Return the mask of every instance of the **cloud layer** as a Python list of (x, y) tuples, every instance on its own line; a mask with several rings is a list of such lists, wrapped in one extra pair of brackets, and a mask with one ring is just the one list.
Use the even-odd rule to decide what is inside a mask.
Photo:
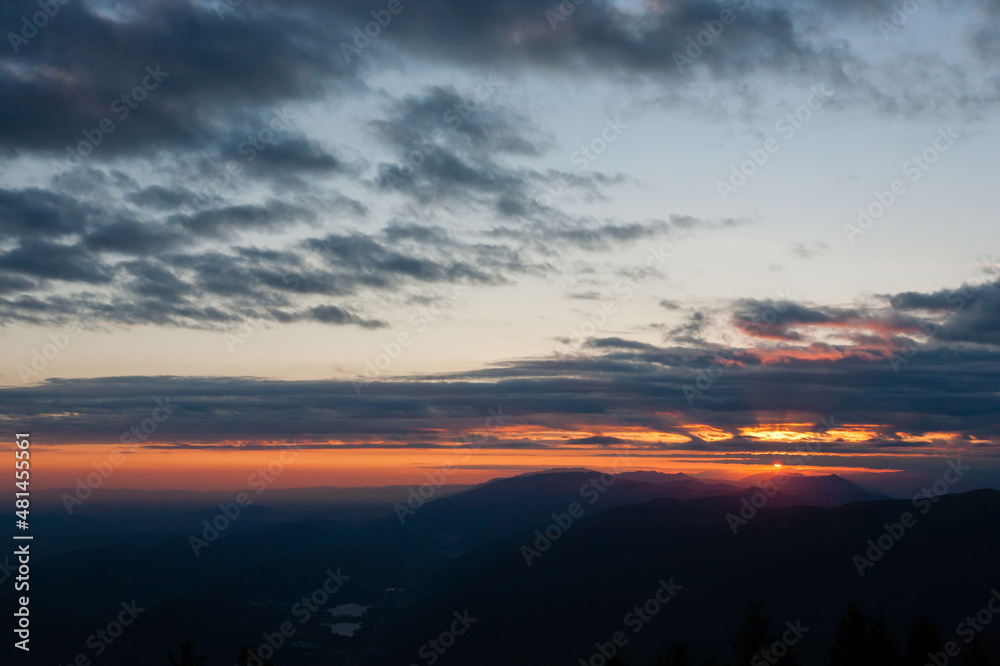
[[(602, 0), (562, 7), (529, 0), (472, 6), (452, 0), (402, 5), (395, 15), (364, 2), (147, 2), (125, 6), (96, 1), (63, 4), (33, 27), (37, 2), (7, 2), (0, 12), (9, 47), (0, 53), (0, 154), (34, 169), (33, 183), (0, 187), (0, 316), (5, 322), (58, 323), (69, 317), (202, 328), (258, 317), (274, 321), (372, 325), (380, 319), (347, 297), (426, 282), (504, 284), (555, 269), (544, 256), (563, 243), (582, 252), (600, 252), (691, 231), (734, 224), (734, 220), (700, 220), (675, 210), (655, 219), (613, 219), (579, 213), (578, 203), (602, 199), (630, 177), (593, 168), (585, 158), (577, 171), (540, 165), (558, 146), (548, 128), (498, 95), (509, 82), (531, 74), (625, 82), (638, 90), (651, 85), (665, 104), (701, 103), (708, 86), (732, 92), (734, 84), (771, 77), (851, 88), (843, 103), (892, 112), (928, 108), (934, 102), (881, 85), (910, 75), (842, 42), (837, 29), (891, 15), (892, 2), (648, 2), (638, 10)], [(332, 145), (296, 110), (315, 102), (336, 108), (343, 99), (370, 99), (363, 139), (352, 145)], [(416, 68), (445, 67), (489, 71), (467, 90), (436, 83), (396, 98), (371, 83), (405, 62)], [(987, 54), (989, 35), (974, 27), (987, 7), (970, 0), (954, 10), (966, 20), (969, 58)], [(964, 78), (970, 89), (947, 97), (971, 108), (989, 104), (993, 93), (976, 85), (991, 81), (986, 58), (981, 79)], [(807, 258), (826, 246), (796, 245), (794, 253)], [(943, 66), (913, 79), (928, 82), (949, 71)], [(448, 223), (425, 219), (429, 203)], [(326, 251), (311, 249), (311, 241), (330, 243)], [(448, 227), (406, 234), (398, 229)], [(789, 334), (777, 323), (771, 333)]]

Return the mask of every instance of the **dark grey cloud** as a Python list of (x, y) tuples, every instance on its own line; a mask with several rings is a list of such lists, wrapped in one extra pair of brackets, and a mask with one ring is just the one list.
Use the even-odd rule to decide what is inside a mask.
[(160, 263), (148, 260), (144, 261), (139, 260), (122, 264), (121, 267), (128, 276), (126, 279), (128, 291), (138, 299), (144, 299), (145, 303), (155, 302), (178, 305), (184, 302), (187, 296), (195, 292), (195, 287), (180, 278), (166, 266)]
[(370, 123), (376, 134), (390, 145), (401, 148), (419, 147), (421, 143), (437, 136), (451, 138), (454, 145), (459, 145), (471, 151), (538, 156), (553, 145), (551, 138), (534, 127), (530, 118), (514, 109), (497, 104), (496, 97), (508, 83), (494, 73), (463, 93), (453, 86), (432, 86), (418, 95), (410, 95), (399, 101), (392, 117), (384, 120), (375, 120)]
[[(378, 164), (375, 183), (383, 191), (407, 194), (420, 203), (481, 211), (487, 219), (502, 219), (492, 234), (510, 238), (524, 238), (528, 226), (528, 237), (560, 236), (585, 249), (605, 248), (603, 238), (632, 241), (659, 233), (656, 228), (669, 224), (662, 221), (634, 223), (610, 222), (595, 230), (593, 220), (576, 219), (563, 213), (560, 205), (576, 200), (586, 201), (607, 200), (606, 189), (629, 182), (623, 174), (607, 174), (590, 169), (590, 164), (575, 164), (576, 170), (511, 166), (509, 157), (541, 156), (553, 148), (553, 140), (521, 112), (496, 100), (505, 83), (491, 74), (465, 95), (452, 87), (433, 87), (396, 101), (390, 117), (369, 123), (375, 134), (398, 155), (397, 160)], [(680, 225), (684, 220), (677, 216), (670, 224)]]
[(743, 299), (736, 302), (733, 322), (742, 332), (756, 337), (795, 342), (809, 341), (815, 332), (836, 331), (846, 335), (855, 329), (865, 330), (878, 335), (884, 340), (896, 335), (919, 335), (927, 332), (927, 322), (904, 312), (874, 308), (843, 308), (803, 304), (790, 301)]
[(151, 185), (140, 190), (131, 192), (127, 195), (127, 199), (136, 205), (156, 210), (172, 211), (185, 206), (192, 206), (195, 201), (195, 195), (184, 187), (166, 187), (162, 185)]
[(235, 235), (239, 232), (254, 230), (269, 230), (274, 231), (288, 227), (298, 222), (314, 220), (317, 215), (316, 211), (304, 206), (292, 204), (276, 199), (272, 199), (261, 205), (247, 204), (227, 206), (200, 211), (189, 215), (177, 215), (170, 218), (171, 222), (178, 225), (191, 234), (212, 237), (223, 237)]
[[(533, 226), (531, 232), (539, 242), (550, 243), (568, 243), (581, 248), (593, 250), (606, 249), (614, 245), (624, 244), (665, 235), (670, 230), (670, 223), (662, 220), (652, 220), (645, 222), (632, 222), (620, 223), (591, 220), (579, 220), (560, 224), (550, 223), (540, 223)], [(508, 228), (502, 230), (511, 236), (524, 232)], [(497, 229), (494, 233), (501, 234), (501, 229)]]
[(20, 293), (32, 290), (37, 287), (37, 283), (27, 278), (20, 276), (0, 273), (0, 294), (15, 293)]
[[(379, 321), (339, 300), (371, 290), (388, 293), (417, 285), (468, 283), (494, 286), (553, 269), (536, 257), (564, 245), (593, 252), (682, 233), (731, 225), (683, 216), (641, 221), (576, 217), (560, 211), (561, 202), (601, 200), (606, 190), (627, 181), (623, 175), (525, 167), (555, 145), (526, 112), (500, 99), (507, 81), (527, 71), (656, 83), (680, 91), (688, 80), (743, 84), (754, 72), (837, 82), (845, 80), (845, 66), (859, 63), (850, 49), (811, 21), (819, 17), (850, 21), (889, 9), (888, 4), (807, 0), (786, 6), (693, 0), (645, 3), (639, 11), (624, 11), (604, 0), (582, 3), (567, 20), (550, 25), (545, 1), (516, 0), (498, 5), (441, 0), (411, 5), (350, 63), (339, 44), (372, 18), (369, 1), (254, 1), (216, 11), (222, 4), (151, 0), (129, 5), (71, 1), (28, 41), (0, 51), (0, 153), (63, 159), (66, 147), (85, 140), (94, 145), (84, 164), (53, 177), (50, 186), (0, 190), (0, 228), (7, 242), (0, 253), (0, 316), (5, 321), (59, 321), (75, 315), (171, 325), (216, 326), (255, 316), (278, 322), (315, 320), (314, 309), (326, 307), (358, 317), (326, 317), (330, 324)], [(307, 135), (288, 115), (289, 104), (368, 94), (367, 80), (400, 62), (425, 63), (429, 60), (491, 72), (467, 89), (438, 84), (397, 100), (386, 99), (367, 127), (394, 157), (379, 163)], [(368, 204), (331, 189), (327, 180), (349, 178), (356, 189), (402, 192), (409, 204), (435, 202), (441, 210), (483, 220), (484, 236), (471, 231), (458, 238), (439, 227), (394, 222), (378, 233), (329, 220), (357, 222), (371, 213)], [(995, 341), (991, 292), (985, 292), (942, 331), (941, 340)], [(699, 74), (681, 71), (673, 57), (726, 8), (734, 12), (735, 22), (689, 66)], [(0, 6), (0, 25), (17, 29), (23, 17), (39, 10), (34, 0), (16, 0)], [(271, 254), (246, 246), (248, 233), (282, 238)], [(796, 341), (796, 322), (772, 326), (777, 338)], [(292, 230), (315, 237), (311, 243), (290, 240)]]
[[(0, 256), (0, 291), (9, 297), (0, 301), (0, 320), (58, 324), (71, 320), (218, 329), (250, 319), (283, 323), (306, 321), (377, 328), (385, 322), (360, 314), (339, 299), (379, 292), (388, 297), (405, 297), (407, 290), (463, 284), (500, 285), (521, 274), (536, 274), (547, 269), (504, 245), (463, 241), (441, 228), (397, 221), (378, 233), (351, 232), (304, 239), (276, 249), (245, 246), (196, 248), (199, 239), (238, 236), (246, 230), (279, 230), (298, 220), (311, 221), (314, 212), (309, 208), (273, 200), (263, 205), (230, 207), (168, 217), (166, 222), (141, 224), (133, 220), (106, 221), (84, 235), (81, 243), (69, 244), (27, 238)], [(53, 282), (85, 289), (70, 299), (61, 288), (39, 293), (40, 286)], [(25, 299), (27, 290), (38, 292)]]
[(857, 310), (807, 306), (789, 301), (744, 299), (737, 302), (733, 320), (737, 327), (749, 334), (760, 337), (794, 341), (801, 341), (805, 339), (804, 335), (793, 328), (802, 325), (820, 325), (856, 321), (861, 317)]
[(718, 75), (737, 75), (760, 69), (794, 69), (797, 63), (822, 63), (826, 55), (796, 35), (791, 12), (781, 8), (738, 10), (739, 3), (700, 1), (647, 3), (641, 13), (624, 12), (608, 1), (581, 3), (567, 20), (550, 24), (545, 10), (557, 10), (556, 3), (518, 0), (500, 5), (482, 5), (459, 12), (454, 0), (436, 0), (409, 16), (412, 28), (399, 31), (390, 38), (408, 50), (429, 53), (439, 58), (474, 63), (530, 64), (581, 72), (620, 70), (681, 78), (672, 54), (686, 50), (687, 40), (705, 29), (704, 21), (718, 20), (722, 11), (727, 9), (740, 16), (728, 29), (730, 34), (698, 57), (696, 65)]
[[(0, 149), (8, 152), (41, 151), (62, 156), (108, 119), (114, 129), (104, 135), (89, 159), (101, 160), (116, 155), (147, 156), (164, 147), (194, 149), (220, 142), (237, 128), (246, 135), (261, 131), (273, 109), (285, 103), (365, 90), (365, 77), (400, 60), (432, 60), (465, 67), (488, 67), (495, 71), (548, 70), (579, 76), (650, 80), (673, 88), (702, 77), (690, 74), (694, 69), (723, 84), (745, 81), (749, 75), (778, 73), (810, 82), (845, 83), (874, 92), (878, 86), (853, 79), (875, 68), (854, 54), (835, 29), (842, 23), (891, 14), (891, 3), (812, 0), (788, 4), (714, 0), (652, 1), (637, 11), (624, 11), (608, 0), (593, 0), (577, 5), (567, 20), (552, 24), (547, 16), (558, 4), (532, 0), (470, 6), (460, 0), (430, 0), (420, 5), (410, 5), (354, 58), (343, 53), (372, 17), (372, 3), (362, 0), (334, 2), (261, 0), (231, 8), (225, 3), (151, 0), (112, 8), (101, 2), (72, 2), (59, 6), (59, 13), (25, 43), (9, 43), (0, 57)], [(484, 135), (486, 117), (454, 130), (474, 144), (488, 136), (497, 151), (527, 155), (538, 153), (539, 143), (497, 126)], [(298, 141), (261, 154), (261, 163), (293, 160), (300, 168), (336, 169), (337, 161), (311, 143)], [(679, 67), (675, 54), (684, 54), (708, 22), (718, 22), (723, 12), (732, 12), (733, 22), (685, 67)], [(432, 167), (455, 180), (483, 178), (457, 154), (440, 151)], [(442, 86), (424, 100), (410, 104), (410, 114), (428, 118), (444, 113), (455, 92)], [(16, 36), (22, 17), (39, 11), (33, 0), (15, 0), (0, 7), (0, 25)], [(990, 34), (978, 25), (969, 42), (988, 58)], [(157, 84), (137, 102), (126, 97), (145, 82)], [(978, 19), (979, 4), (964, 3), (971, 20)]]
[(16, 248), (0, 254), (0, 270), (43, 279), (80, 282), (90, 284), (105, 284), (111, 281), (110, 271), (81, 245), (65, 245), (37, 239), (25, 239)]
[(329, 323), (341, 325), (350, 324), (355, 324), (365, 328), (381, 328), (389, 325), (385, 322), (376, 320), (367, 320), (336, 306), (327, 305), (311, 308), (309, 311), (309, 316), (316, 321), (324, 323)]
[(397, 161), (378, 164), (376, 181), (381, 190), (408, 193), (420, 201), (465, 200), (485, 204), (502, 216), (518, 216), (527, 214), (530, 199), (537, 188), (561, 176), (556, 172), (541, 172), (524, 167), (514, 168), (503, 163), (506, 156), (539, 156), (552, 147), (552, 140), (534, 126), (530, 119), (516, 110), (498, 103), (496, 97), (505, 83), (492, 74), (472, 90), (463, 94), (453, 87), (436, 86), (397, 101), (389, 117), (368, 123), (375, 135), (398, 155)]
[[(200, 146), (216, 137), (223, 118), (228, 120), (226, 132), (238, 123), (253, 131), (268, 108), (282, 100), (308, 98), (351, 74), (330, 45), (329, 22), (315, 20), (321, 15), (336, 22), (340, 12), (315, 8), (304, 11), (271, 3), (258, 4), (252, 12), (222, 20), (209, 5), (155, 0), (110, 10), (97, 3), (74, 2), (60, 5), (58, 14), (27, 43), (4, 49), (0, 59), (0, 95), (6, 101), (0, 109), (0, 146), (12, 151), (49, 150), (65, 157), (65, 147), (87, 139), (82, 132), (95, 132), (106, 117), (114, 127), (92, 151), (95, 158), (125, 153), (134, 155), (163, 146)], [(37, 2), (14, 1), (0, 7), (0, 26), (20, 27), (21, 17), (38, 11)], [(124, 99), (145, 82), (148, 92)]]
[[(108, 202), (109, 194), (107, 188), (108, 174), (97, 171), (89, 171), (86, 180), (77, 180), (68, 187), (59, 189), (86, 191), (82, 196), (31, 188), (15, 190), (0, 189), (0, 226), (6, 238), (25, 243), (43, 238), (50, 241), (57, 239), (64, 243), (81, 239), (83, 246), (96, 252), (111, 251), (126, 253), (143, 253), (148, 251), (169, 249), (183, 243), (185, 234), (182, 229), (167, 224), (135, 218), (131, 209)], [(144, 190), (145, 195), (160, 198), (168, 191), (163, 188), (156, 190)], [(57, 250), (63, 256), (67, 250)]]
[(586, 341), (585, 346), (592, 349), (622, 349), (645, 350), (655, 349), (654, 346), (644, 343), (619, 337), (607, 337), (605, 338), (591, 338)]
[(0, 229), (5, 237), (16, 237), (39, 236), (49, 238), (65, 236), (79, 232), (89, 220), (100, 214), (98, 209), (72, 197), (45, 190), (33, 188), (18, 190), (0, 189)]
[[(933, 292), (905, 292), (884, 296), (889, 306), (845, 308), (801, 304), (794, 302), (745, 299), (735, 303), (732, 323), (738, 330), (761, 341), (760, 357), (770, 362), (784, 362), (789, 358), (862, 359), (885, 362), (897, 373), (904, 367), (909, 370), (915, 362), (923, 363), (928, 354), (961, 354), (970, 344), (994, 349), (1000, 345), (1000, 281), (989, 281)], [(848, 341), (847, 345), (824, 342), (824, 334), (831, 334), (828, 338)]]
[[(361, 234), (333, 234), (308, 241), (308, 247), (330, 268), (349, 268), (356, 282), (376, 286), (389, 287), (407, 279), (419, 282), (468, 282), (486, 284), (499, 284), (505, 281), (503, 274), (488, 269), (501, 265), (505, 268), (517, 268), (509, 262), (498, 261), (499, 257), (491, 255), (489, 246), (470, 246), (451, 238), (438, 229), (425, 229), (422, 233), (417, 226), (402, 227), (395, 225), (388, 228), (384, 238)], [(470, 256), (481, 261), (469, 262), (455, 257), (460, 249), (468, 252)], [(405, 249), (400, 245), (399, 240), (417, 241), (416, 245)]]
[[(855, 453), (884, 452), (905, 443), (897, 433), (963, 432), (968, 452), (976, 449), (970, 438), (995, 438), (1000, 401), (994, 387), (1000, 359), (996, 350), (928, 349), (903, 372), (893, 373), (885, 362), (856, 357), (789, 359), (782, 363), (765, 362), (754, 350), (713, 348), (697, 350), (634, 344), (612, 338), (592, 345), (602, 354), (575, 358), (522, 360), (470, 372), (364, 383), (359, 394), (352, 381), (277, 381), (234, 378), (129, 377), (80, 380), (50, 380), (38, 386), (0, 389), (7, 416), (48, 433), (51, 441), (116, 442), (123, 431), (149, 414), (155, 399), (169, 397), (178, 410), (152, 441), (169, 447), (173, 442), (270, 441), (295, 438), (302, 442), (338, 440), (352, 446), (449, 443), (464, 429), (481, 427), (483, 416), (499, 410), (522, 423), (577, 429), (581, 426), (639, 426), (667, 433), (685, 433), (684, 424), (703, 424), (736, 433), (738, 428), (786, 421), (791, 416), (816, 422), (833, 415), (835, 425), (870, 424), (878, 437), (870, 442), (825, 442), (824, 451)], [(708, 443), (711, 451), (746, 450), (774, 446), (738, 436), (726, 442)], [(716, 368), (712, 383), (688, 399), (705, 368)], [(692, 441), (690, 450), (705, 450), (705, 441)], [(497, 433), (496, 447), (505, 445), (502, 433)]]
[(884, 296), (889, 307), (861, 307), (849, 308), (822, 306), (788, 301), (741, 299), (734, 304), (732, 323), (744, 333), (758, 338), (793, 343), (806, 343), (816, 339), (818, 333), (833, 331), (862, 347), (886, 349), (917, 346), (916, 340), (923, 340), (922, 346), (939, 346), (954, 343), (970, 343), (1000, 345), (1000, 281), (988, 281), (932, 292), (904, 292)]
[(517, 226), (501, 224), (490, 230), (490, 235), (501, 238), (518, 239), (546, 247), (561, 247), (568, 244), (587, 251), (599, 251), (643, 241), (674, 237), (683, 237), (694, 232), (730, 228), (743, 224), (742, 220), (728, 219), (718, 220), (705, 220), (686, 215), (673, 214), (667, 219), (653, 219), (637, 222), (610, 220), (601, 220), (590, 217), (572, 217), (548, 208), (528, 223)]
[(322, 174), (328, 174), (338, 172), (356, 172), (357, 166), (347, 162), (333, 151), (314, 141), (301, 137), (294, 137), (271, 145), (264, 144), (262, 149), (254, 152), (251, 159), (247, 158), (247, 163), (272, 173), (284, 170), (315, 172)]
[(96, 252), (103, 251), (134, 255), (140, 255), (170, 250), (187, 243), (189, 235), (168, 225), (142, 223), (133, 219), (121, 219), (101, 226), (90, 233), (84, 238), (85, 246)]
[(704, 336), (706, 328), (709, 323), (709, 318), (702, 312), (696, 311), (687, 315), (684, 323), (664, 333), (664, 340), (682, 344), (701, 345), (704, 341)]
[(964, 285), (957, 289), (945, 289), (930, 293), (906, 292), (892, 296), (889, 301), (894, 309), (904, 312), (918, 312), (925, 311), (945, 316), (943, 321), (926, 327), (936, 340), (951, 342), (967, 342), (1000, 345), (1000, 281), (971, 285)]
[[(257, 131), (243, 136), (235, 131), (217, 141), (210, 149), (200, 165), (200, 175), (205, 184), (205, 192), (194, 202), (196, 206), (204, 207), (204, 200), (214, 195), (229, 196), (249, 185), (255, 184), (275, 192), (292, 191), (306, 192), (315, 191), (317, 183), (328, 183), (332, 177), (343, 177), (353, 180), (359, 179), (368, 165), (364, 157), (352, 154), (348, 157), (343, 150), (305, 136), (288, 107), (270, 115)], [(364, 214), (365, 210), (358, 202), (353, 202), (356, 214)], [(351, 202), (348, 198), (341, 195), (333, 197), (341, 204)]]

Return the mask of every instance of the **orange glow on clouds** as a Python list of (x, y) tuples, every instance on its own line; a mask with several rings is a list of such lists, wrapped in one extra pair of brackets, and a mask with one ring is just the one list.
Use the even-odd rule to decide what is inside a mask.
[[(775, 425), (769, 426), (742, 427), (738, 430), (741, 436), (763, 441), (778, 442), (795, 442), (814, 439), (815, 433), (805, 432), (787, 429), (787, 426)], [(804, 426), (807, 424), (789, 424), (793, 426)]]
[(962, 433), (954, 432), (929, 432), (918, 435), (901, 432), (896, 432), (896, 436), (903, 441), (908, 442), (945, 441), (949, 441), (963, 438)]
[(684, 426), (690, 433), (705, 441), (712, 442), (728, 440), (734, 438), (733, 434), (715, 427), (700, 424)]
[[(32, 451), (32, 484), (39, 488), (73, 488), (79, 480), (100, 475), (100, 487), (160, 489), (245, 489), (252, 474), (270, 470), (274, 487), (410, 485), (424, 482), (426, 472), (447, 469), (447, 483), (478, 483), (492, 478), (559, 467), (583, 467), (608, 472), (614, 460), (628, 460), (627, 469), (702, 472), (737, 478), (783, 465), (788, 470), (821, 473), (866, 469), (851, 467), (867, 459), (895, 460), (954, 452), (956, 446), (986, 443), (955, 432), (894, 433), (877, 424), (846, 424), (817, 433), (805, 418), (788, 415), (784, 421), (740, 427), (733, 432), (705, 424), (678, 424), (679, 428), (704, 441), (717, 442), (745, 438), (742, 445), (714, 451), (683, 447), (692, 437), (642, 426), (601, 427), (591, 424), (552, 428), (544, 425), (513, 425), (488, 430), (490, 442), (467, 445), (449, 441), (452, 429), (432, 429), (442, 447), (418, 448), (396, 441), (368, 442), (371, 448), (360, 447), (358, 441), (313, 442), (295, 447), (295, 459), (282, 463), (283, 444), (271, 441), (252, 446), (245, 442), (224, 442), (188, 447), (141, 447), (132, 452), (117, 444), (36, 444)], [(905, 444), (888, 450), (866, 448), (864, 443), (888, 436)], [(506, 448), (504, 442), (533, 441), (535, 448)], [(616, 438), (622, 442), (600, 443), (574, 442), (594, 437)], [(805, 443), (840, 443), (839, 447), (804, 447)]]
[(748, 349), (746, 353), (756, 358), (764, 365), (788, 362), (792, 360), (819, 361), (836, 361), (848, 358), (858, 358), (871, 361), (877, 361), (884, 358), (884, 354), (876, 353), (861, 349), (841, 349), (823, 344), (816, 344), (809, 347), (790, 347), (758, 348)]
[(680, 433), (656, 431), (641, 427), (620, 427), (615, 429), (602, 431), (599, 436), (612, 437), (625, 440), (648, 443), (683, 443), (691, 441), (691, 438)]
[(833, 428), (820, 432), (811, 431), (812, 424), (796, 423), (789, 424), (774, 424), (740, 428), (739, 432), (742, 436), (761, 441), (776, 442), (832, 442), (836, 441), (857, 442), (865, 442), (878, 438), (879, 432), (875, 426), (863, 425)]
[[(586, 439), (596, 437), (616, 438), (627, 442), (656, 443), (683, 443), (691, 441), (691, 438), (679, 433), (659, 431), (640, 426), (617, 426), (613, 428), (588, 427), (577, 430), (556, 428), (539, 425), (512, 425), (492, 429), (491, 434), (501, 441), (518, 441), (549, 442), (565, 446), (566, 440)], [(580, 446), (591, 446), (584, 444)]]

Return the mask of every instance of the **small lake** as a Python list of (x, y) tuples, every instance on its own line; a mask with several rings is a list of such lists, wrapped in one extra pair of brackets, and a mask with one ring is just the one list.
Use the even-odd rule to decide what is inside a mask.
[(328, 610), (333, 617), (359, 617), (367, 611), (369, 607), (354, 603), (349, 603), (336, 606)]
[[(335, 620), (339, 618), (357, 618), (362, 616), (370, 607), (355, 603), (350, 603), (346, 604), (342, 604), (326, 610), (332, 615)], [(360, 622), (339, 622), (335, 621), (329, 624), (323, 623), (324, 625), (330, 627), (333, 634), (341, 636), (353, 636), (358, 629), (362, 626)]]
[(343, 636), (353, 636), (356, 631), (361, 627), (361, 623), (352, 623), (345, 622), (341, 623), (335, 623), (326, 626), (330, 626), (333, 634)]

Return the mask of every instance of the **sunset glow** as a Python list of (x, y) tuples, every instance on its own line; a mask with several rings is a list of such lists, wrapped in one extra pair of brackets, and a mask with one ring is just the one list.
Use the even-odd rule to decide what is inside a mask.
[(1000, 132), (1000, 0), (503, 0), (3, 0), (0, 14), (0, 418), (6, 516), (0, 575), (7, 641), (0, 666), (719, 666), (1000, 666), (1000, 263), (997, 172)]

